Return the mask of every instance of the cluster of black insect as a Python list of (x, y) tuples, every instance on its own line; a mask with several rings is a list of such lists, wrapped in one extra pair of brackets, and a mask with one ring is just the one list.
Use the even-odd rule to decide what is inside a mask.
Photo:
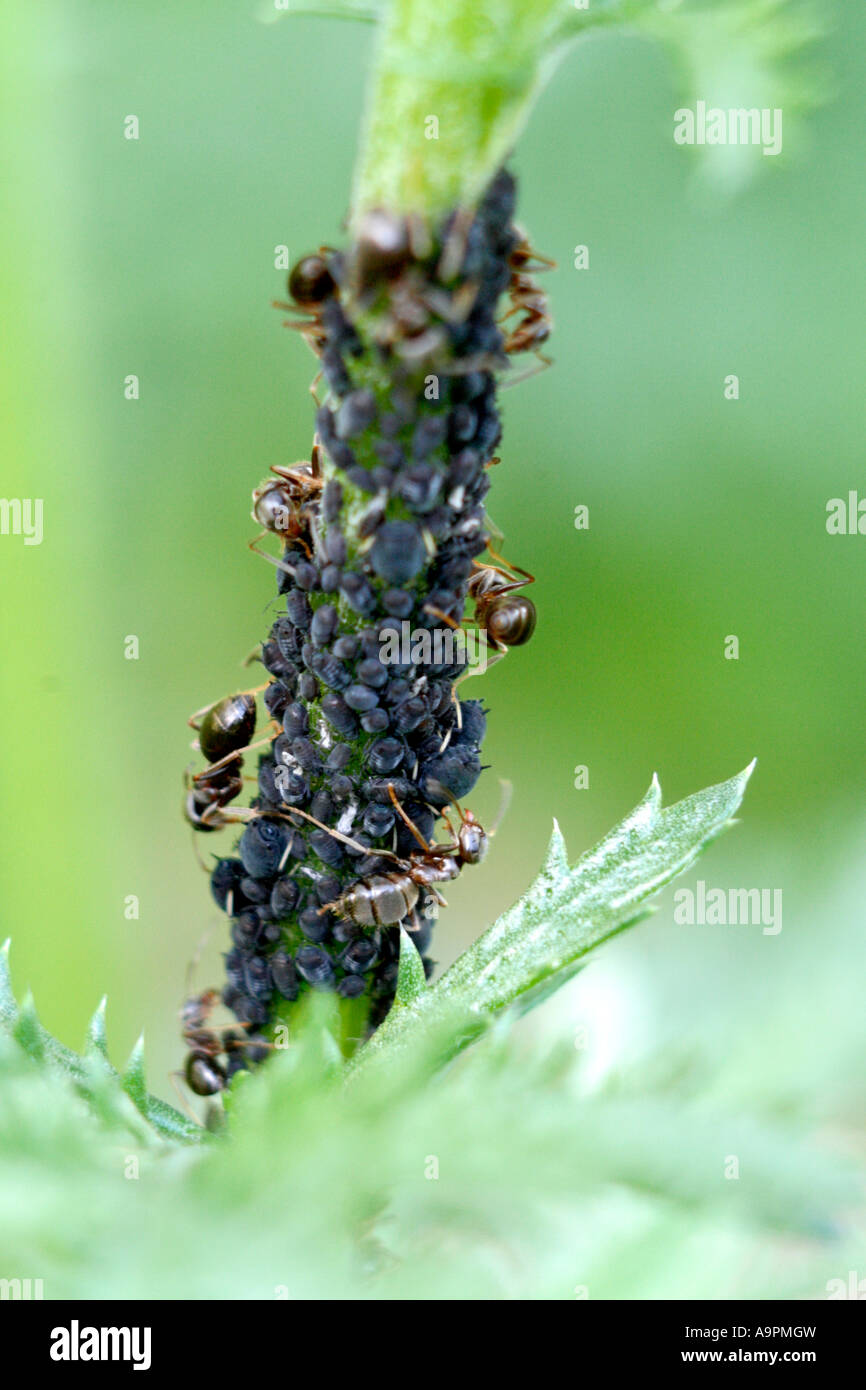
[[(282, 610), (262, 647), (261, 659), (271, 678), (263, 700), (278, 732), (258, 763), (258, 790), (234, 857), (219, 859), (210, 879), (215, 901), (232, 916), (223, 1001), (244, 1027), (257, 1033), (276, 1018), (279, 1005), (312, 988), (369, 1000), (368, 1029), (382, 1020), (394, 996), (400, 942), (394, 903), (403, 891), (403, 921), (426, 963), (436, 897), (406, 866), (424, 863), (424, 850), (404, 818), (430, 843), (443, 812), (456, 832), (460, 823), (453, 806), (471, 792), (480, 774), (485, 715), (481, 703), (454, 692), (466, 655), (445, 651), (453, 660), (383, 660), (383, 640), (462, 623), (469, 580), (486, 545), (485, 510), (489, 466), (500, 437), (494, 374), (505, 363), (496, 307), (511, 278), (510, 259), (520, 239), (513, 227), (514, 181), (502, 172), (471, 219), (455, 213), (436, 230), (383, 213), (369, 213), (347, 252), (322, 252), (299, 263), (289, 278), (289, 290), (330, 392), (316, 416), (318, 466), (304, 489), (300, 522), (283, 529), (278, 585)], [(245, 1064), (242, 1048), (229, 1055), (228, 1071)]]

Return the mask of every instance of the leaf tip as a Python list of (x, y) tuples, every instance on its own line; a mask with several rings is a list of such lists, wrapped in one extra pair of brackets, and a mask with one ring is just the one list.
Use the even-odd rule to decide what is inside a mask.
[(569, 872), (566, 844), (557, 819), (554, 816), (551, 837), (542, 873), (558, 877)]
[(107, 1059), (108, 1055), (105, 1021), (107, 1002), (107, 995), (103, 995), (98, 1004), (92, 1016), (88, 1025), (86, 1041), (86, 1050), (88, 1054), (98, 1053)]
[(658, 774), (655, 770), (652, 775), (652, 779), (643, 799), (635, 809), (635, 813), (645, 814), (648, 809), (652, 813), (656, 813), (661, 810), (662, 800), (662, 789)]
[(394, 1002), (394, 1006), (404, 1006), (413, 1003), (421, 993), (426, 990), (426, 977), (422, 960), (417, 948), (406, 930), (400, 926), (400, 945), (397, 986)]

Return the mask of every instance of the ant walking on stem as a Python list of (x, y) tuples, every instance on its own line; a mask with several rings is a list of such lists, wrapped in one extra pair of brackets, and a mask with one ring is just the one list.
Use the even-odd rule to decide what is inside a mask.
[(286, 326), (299, 332), (316, 357), (320, 357), (326, 343), (326, 335), (322, 320), (323, 307), (336, 291), (337, 286), (328, 264), (327, 257), (332, 248), (321, 247), (319, 253), (306, 256), (296, 263), (289, 273), (287, 285), (292, 304), (274, 300), (273, 307), (302, 317), (284, 321)]
[(193, 1093), (203, 1097), (211, 1097), (225, 1089), (235, 1072), (264, 1059), (273, 1046), (266, 1038), (244, 1032), (251, 1025), (239, 1023), (214, 1027), (210, 1022), (213, 1011), (221, 1002), (220, 992), (210, 988), (196, 995), (192, 995), (192, 977), (212, 929), (210, 927), (202, 936), (186, 972), (186, 998), (179, 1011), (182, 1037), (188, 1049), (182, 1072), (172, 1072), (170, 1077), (177, 1093), (190, 1113), (176, 1080), (181, 1077)]
[(410, 930), (416, 931), (420, 928), (417, 907), (423, 888), (441, 905), (446, 905), (435, 884), (456, 879), (464, 865), (480, 863), (488, 850), (488, 836), (471, 812), (462, 810), (455, 802), (460, 818), (460, 828), (455, 837), (448, 817), (444, 816), (454, 842), (444, 846), (428, 842), (400, 804), (393, 785), (389, 784), (389, 796), (398, 814), (419, 845), (419, 850), (404, 858), (391, 851), (366, 849), (356, 841), (296, 808), (290, 815), (300, 815), (353, 849), (394, 861), (395, 869), (373, 874), (349, 888), (339, 898), (319, 909), (320, 915), (330, 911), (361, 926), (370, 927), (395, 925), (410, 916)]
[(184, 805), (185, 816), (194, 829), (206, 832), (216, 830), (236, 819), (247, 819), (239, 810), (228, 814), (224, 809), (242, 792), (243, 782), (241, 771), (243, 754), (255, 748), (264, 746), (272, 740), (273, 735), (253, 743), (251, 739), (256, 727), (256, 694), (267, 687), (260, 687), (225, 697), (191, 715), (188, 722), (199, 734), (198, 747), (210, 765), (198, 774), (186, 775), (187, 793)]
[(314, 442), (309, 462), (301, 462), (290, 468), (272, 464), (273, 479), (268, 478), (253, 491), (251, 516), (263, 529), (249, 544), (249, 548), (279, 568), (285, 568), (284, 563), (258, 548), (258, 542), (269, 533), (282, 538), (284, 548), (297, 541), (311, 559), (311, 504), (317, 501), (324, 485), (321, 469), (319, 444)]
[[(499, 654), (504, 655), (510, 647), (522, 645), (529, 641), (535, 629), (537, 616), (535, 604), (519, 591), (535, 581), (535, 577), (488, 547), (488, 552), (498, 564), (484, 564), (474, 560), (472, 573), (467, 586), (468, 596), (475, 602), (474, 621), (485, 633)], [(427, 604), (424, 610), (439, 619), (457, 631), (462, 625), (436, 607)]]
[(504, 326), (513, 315), (520, 315), (518, 321), (508, 329), (502, 349), (508, 356), (532, 351), (540, 363), (538, 367), (504, 383), (509, 386), (515, 385), (551, 365), (551, 359), (541, 352), (540, 348), (549, 338), (553, 325), (547, 294), (536, 282), (534, 274), (556, 268), (556, 263), (534, 251), (525, 235), (508, 257), (511, 274), (508, 291), (511, 306), (499, 321)]

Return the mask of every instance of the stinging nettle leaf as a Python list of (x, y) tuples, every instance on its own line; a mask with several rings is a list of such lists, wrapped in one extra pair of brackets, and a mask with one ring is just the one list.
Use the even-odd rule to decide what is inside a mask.
[(9, 958), (11, 939), (7, 938), (0, 948), (0, 1022), (10, 1027), (14, 1024), (18, 1010), (12, 986)]
[(148, 1099), (144, 1063), (144, 1039), (142, 1034), (135, 1044), (120, 1079), (122, 1089), (142, 1113), (148, 1115)]
[(644, 798), (619, 825), (569, 869), (561, 834), (555, 825), (545, 864), (528, 892), (472, 945), (431, 988), (416, 995), (410, 1007), (392, 1011), (359, 1055), (358, 1066), (394, 1046), (406, 1046), (418, 1024), (440, 1024), (446, 1015), (453, 1016), (456, 1052), (505, 1009), (525, 1010), (536, 1005), (575, 975), (588, 951), (647, 915), (646, 901), (689, 866), (712, 840), (732, 823), (755, 764), (754, 760), (742, 773), (663, 810), (659, 783), (655, 774)]
[(107, 998), (103, 996), (88, 1025), (86, 1038), (85, 1055), (89, 1056), (97, 1054), (108, 1060), (108, 1052), (105, 1022), (105, 1017)]
[(426, 978), (421, 958), (411, 938), (402, 926), (400, 932), (400, 949), (397, 986), (393, 1007), (410, 1006), (426, 989)]
[(32, 994), (28, 991), (23, 1000), (12, 1028), (12, 1034), (23, 1050), (36, 1061), (42, 1061), (45, 1053), (42, 1027), (37, 1014)]
[[(12, 990), (9, 963), (10, 941), (0, 947), (0, 1031), (8, 1034), (23, 1052), (36, 1061), (45, 1072), (60, 1075), (72, 1082), (79, 1095), (85, 1098), (92, 1112), (112, 1127), (132, 1129), (142, 1142), (153, 1141), (154, 1137), (186, 1143), (200, 1143), (204, 1130), (165, 1102), (147, 1093), (143, 1062), (143, 1039), (136, 1045), (121, 1079), (108, 1058), (105, 1030), (105, 998), (100, 1003), (88, 1025), (85, 1051), (82, 1057), (59, 1042), (40, 1022), (32, 998), (28, 993), (19, 1009)], [(129, 1105), (130, 1099), (150, 1125), (150, 1132), (139, 1126), (134, 1112)]]

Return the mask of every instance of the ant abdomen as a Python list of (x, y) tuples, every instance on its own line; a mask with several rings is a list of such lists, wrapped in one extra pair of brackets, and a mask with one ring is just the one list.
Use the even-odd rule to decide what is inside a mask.
[(496, 642), (508, 647), (524, 645), (530, 639), (535, 629), (537, 616), (535, 606), (527, 597), (516, 595), (505, 595), (492, 600), (487, 607), (485, 626), (491, 638)]
[(330, 906), (333, 911), (362, 926), (369, 927), (395, 925), (410, 915), (418, 900), (420, 893), (419, 887), (407, 874), (397, 872), (376, 875), (355, 885)]
[(203, 717), (199, 729), (199, 743), (202, 753), (209, 763), (213, 763), (247, 746), (251, 740), (256, 726), (256, 704), (254, 696), (248, 693), (241, 693), (225, 697), (214, 704)]

